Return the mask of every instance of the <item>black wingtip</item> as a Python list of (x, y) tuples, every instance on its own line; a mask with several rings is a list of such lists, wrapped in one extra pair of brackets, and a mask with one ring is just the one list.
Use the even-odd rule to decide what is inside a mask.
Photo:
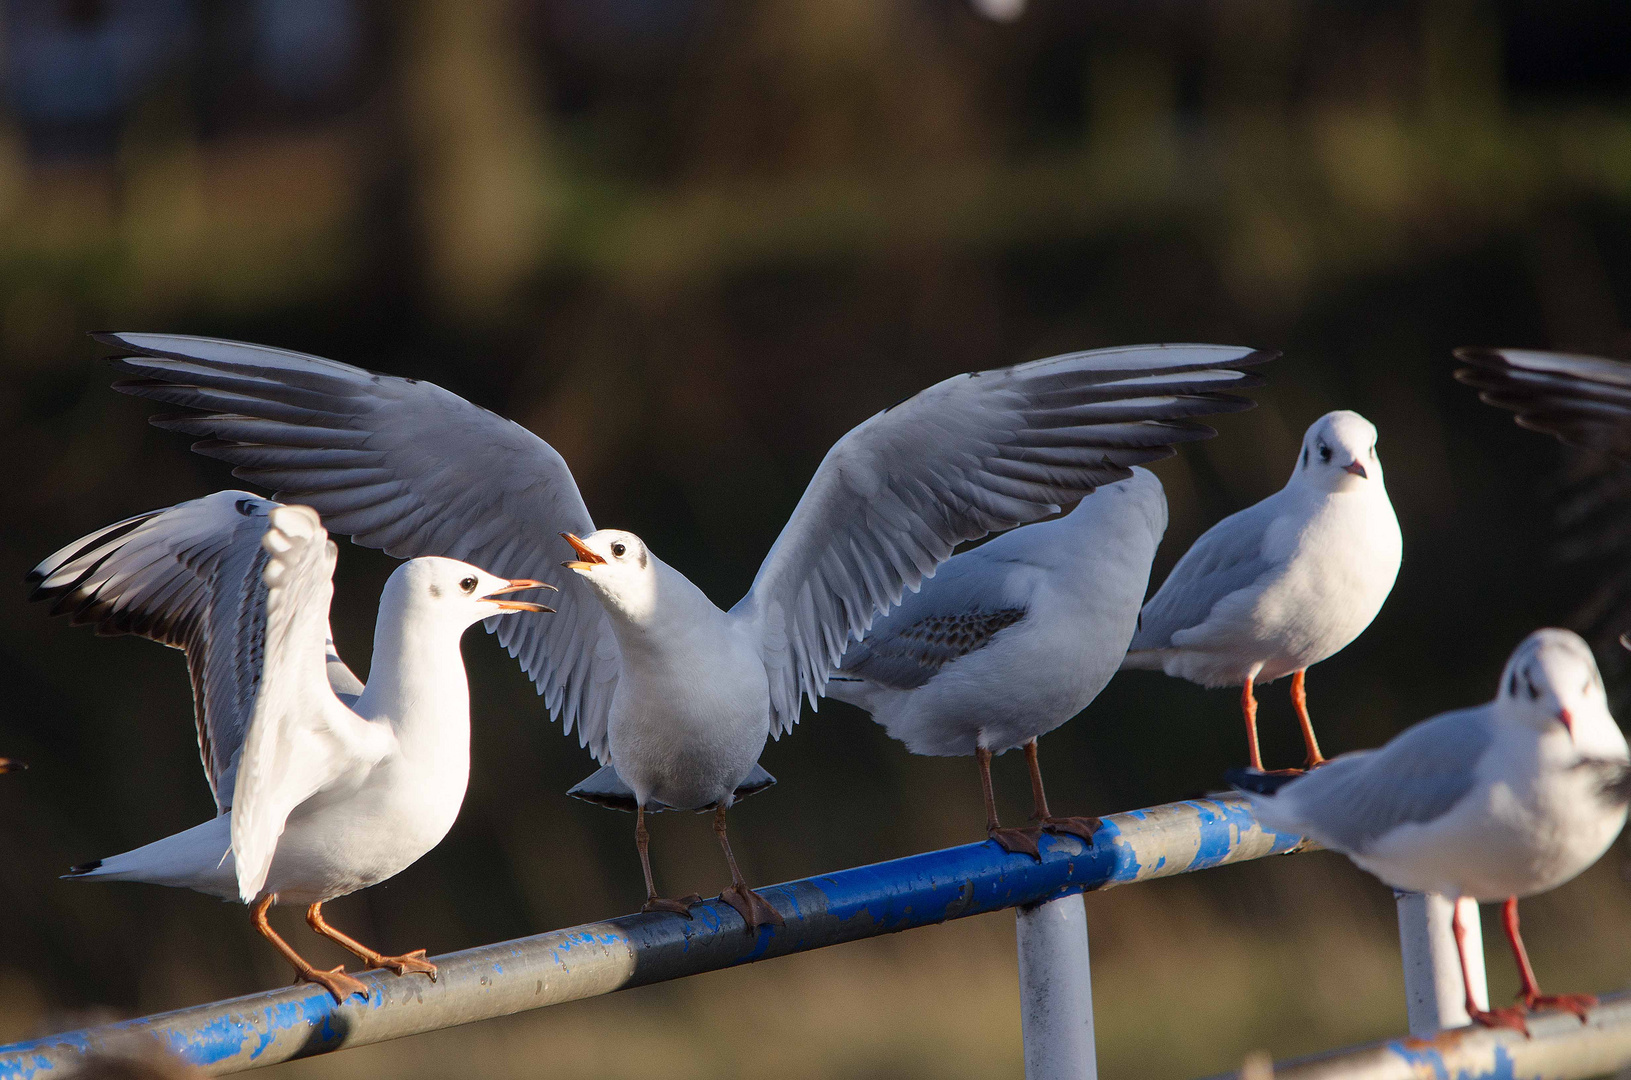
[(1287, 784), (1302, 777), (1303, 773), (1267, 773), (1247, 768), (1236, 768), (1225, 771), (1225, 779), (1235, 789), (1262, 795), (1272, 795)]
[(103, 860), (99, 859), (86, 863), (77, 865), (70, 867), (67, 877), (82, 876), (98, 869), (103, 865)]
[(1278, 359), (1283, 355), (1280, 350), (1266, 349), (1255, 349), (1242, 358), (1229, 361), (1225, 366), (1233, 367), (1238, 366), (1253, 366), (1271, 362)]

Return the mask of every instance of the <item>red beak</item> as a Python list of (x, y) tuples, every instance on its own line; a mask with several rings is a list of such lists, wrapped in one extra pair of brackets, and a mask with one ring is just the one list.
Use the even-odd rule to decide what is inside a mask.
[(587, 569), (596, 564), (603, 564), (607, 561), (601, 556), (588, 548), (580, 538), (570, 533), (564, 532), (560, 534), (573, 548), (580, 557), (579, 561), (562, 563), (564, 567), (576, 570)]
[[(534, 589), (548, 589), (552, 591), (559, 591), (556, 587), (547, 583), (529, 579), (512, 579), (503, 587), (487, 594), (487, 599), (515, 591)], [(522, 601), (494, 600), (492, 602), (498, 607), (509, 610), (553, 613), (554, 609), (540, 604)]]
[(1569, 733), (1572, 741), (1574, 737), (1573, 716), (1567, 708), (1561, 708), (1556, 717)]
[(1365, 479), (1368, 475), (1363, 465), (1356, 460), (1343, 467), (1344, 471)]

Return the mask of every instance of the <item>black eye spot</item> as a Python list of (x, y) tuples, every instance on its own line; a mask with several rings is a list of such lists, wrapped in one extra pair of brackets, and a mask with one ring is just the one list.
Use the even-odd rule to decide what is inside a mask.
[(1538, 689), (1530, 676), (1526, 672), (1525, 677), (1525, 684), (1528, 695), (1531, 700), (1539, 699), (1540, 693)]
[(1302, 453), (1302, 460), (1301, 462), (1304, 467), (1308, 466), (1309, 458), (1309, 451), (1305, 446)]
[(626, 554), (626, 546), (620, 542), (611, 544), (611, 551), (614, 557), (621, 558)]
[(1322, 463), (1329, 463), (1332, 458), (1332, 451), (1330, 447), (1322, 443), (1318, 447), (1319, 456)]
[(468, 576), (459, 581), (459, 586), (462, 591), (467, 594), (473, 593), (478, 583), (477, 578), (473, 576)]

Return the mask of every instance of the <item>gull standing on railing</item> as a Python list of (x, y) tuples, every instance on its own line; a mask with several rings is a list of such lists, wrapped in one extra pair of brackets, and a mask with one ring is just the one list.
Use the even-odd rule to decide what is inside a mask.
[(1503, 921), (1519, 970), (1521, 1007), (1480, 1011), (1467, 978), (1466, 947), (1458, 906), (1452, 924), (1462, 964), (1468, 1014), (1479, 1024), (1526, 1030), (1525, 1011), (1555, 1006), (1585, 1016), (1596, 1000), (1588, 995), (1542, 996), (1519, 933), (1517, 899), (1556, 888), (1582, 872), (1607, 851), (1626, 821), (1631, 792), (1631, 760), (1625, 739), (1608, 710), (1606, 694), (1590, 648), (1569, 630), (1542, 629), (1525, 638), (1507, 662), (1496, 698), (1485, 705), (1445, 713), (1411, 727), (1381, 748), (1340, 755), (1322, 768), (1293, 779), (1235, 770), (1229, 779), (1249, 796), (1260, 821), (1270, 829), (1299, 833), (1345, 855), (1395, 889), (1504, 902)]
[(61, 549), (28, 574), (34, 596), (107, 634), (134, 633), (185, 650), (192, 679), (199, 747), (219, 815), (208, 822), (129, 852), (72, 869), (71, 877), (141, 881), (187, 888), (253, 905), (253, 923), (305, 980), (324, 985), (338, 1001), (367, 989), (343, 969), (317, 970), (270, 928), (266, 912), (275, 903), (306, 904), (308, 924), (372, 966), (436, 976), (422, 949), (396, 957), (381, 955), (326, 924), (322, 904), (392, 877), (437, 845), (453, 824), (464, 797), (469, 771), (469, 696), (458, 640), (470, 625), (490, 616), (549, 608), (499, 597), (519, 590), (551, 588), (533, 580), (504, 580), (451, 558), (414, 559), (395, 570), (381, 596), (369, 682), (364, 687), (333, 652), (328, 620), (336, 550), (312, 509), (264, 500), (242, 491), (224, 491), (110, 525)]
[(1216, 524), (1196, 541), (1143, 609), (1123, 668), (1159, 670), (1209, 687), (1240, 685), (1250, 767), (1262, 771), (1253, 684), (1292, 675), (1291, 696), (1299, 721), (1309, 769), (1324, 762), (1306, 709), (1305, 669), (1341, 651), (1370, 625), (1391, 591), (1401, 563), (1402, 535), (1385, 489), (1374, 426), (1357, 413), (1343, 410), (1321, 416), (1306, 432), (1293, 473), (1282, 490)]
[(577, 553), (550, 625), (500, 626), (500, 639), (534, 679), (549, 706), (612, 773), (596, 774), (579, 791), (602, 802), (607, 792), (632, 802), (649, 908), (685, 912), (691, 901), (659, 898), (650, 873), (646, 810), (714, 808), (714, 828), (733, 878), (721, 895), (751, 927), (782, 921), (775, 909), (747, 886), (730, 851), (724, 816), (740, 788), (770, 780), (756, 764), (767, 739), (791, 730), (805, 695), (814, 703), (847, 646), (967, 540), (1044, 517), (1183, 443), (1214, 434), (1189, 417), (1244, 409), (1251, 402), (1226, 392), (1261, 382), (1238, 368), (1270, 357), (1245, 348), (1199, 345), (1131, 347), (1073, 354), (948, 379), (867, 419), (831, 448), (742, 601), (726, 612), (628, 531), (596, 530), (566, 464), (551, 446), (524, 429), (429, 383), (375, 374), (320, 358), (214, 339), (123, 333), (100, 338), (124, 350), (125, 392), (204, 410), (211, 415), (161, 419), (160, 426), (205, 437), (196, 449), (235, 464), (236, 473), (317, 507), (334, 529), (398, 555), (442, 554), (471, 559), (505, 573), (536, 575), (565, 555), (562, 535)]
[[(915, 754), (976, 757), (990, 837), (1006, 849), (1039, 856), (1037, 841), (1042, 830), (1067, 832), (1090, 840), (1098, 819), (1054, 816), (1048, 807), (1038, 761), (1037, 740), (1086, 708), (1116, 673), (1133, 634), (1156, 550), (1167, 525), (1167, 503), (1160, 481), (1146, 469), (1133, 468), (1131, 478), (1103, 486), (1064, 517), (1012, 530), (952, 559), (846, 652), (841, 668), (829, 678), (825, 694), (863, 708)], [(1033, 828), (1000, 828), (990, 778), (991, 757), (1024, 746), (1034, 802)]]

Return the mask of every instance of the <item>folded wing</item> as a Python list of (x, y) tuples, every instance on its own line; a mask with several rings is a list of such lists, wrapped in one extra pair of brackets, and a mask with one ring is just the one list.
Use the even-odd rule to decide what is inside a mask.
[(1105, 484), (1129, 477), (1130, 467), (1171, 455), (1175, 444), (1207, 438), (1216, 432), (1188, 418), (1249, 408), (1252, 402), (1228, 392), (1260, 384), (1259, 377), (1233, 368), (1262, 363), (1273, 355), (1244, 348), (1203, 345), (1167, 345), (1098, 350), (950, 378), (863, 422), (829, 451), (736, 612), (761, 624), (772, 703), (772, 732), (779, 735), (797, 722), (801, 695), (814, 702), (847, 647), (952, 554), (958, 543), (1047, 516)]
[[(435, 554), (468, 561), (508, 578), (552, 578), (563, 556), (559, 533), (589, 534), (595, 528), (566, 464), (554, 449), (529, 431), (430, 383), (372, 373), (319, 357), (228, 341), (175, 335), (107, 334), (98, 337), (125, 352), (118, 365), (130, 376), (115, 385), (122, 392), (204, 411), (204, 415), (156, 418), (157, 426), (201, 437), (194, 449), (233, 464), (235, 475), (276, 490), (279, 497), (314, 507), (331, 530), (402, 559)], [(534, 681), (548, 708), (604, 764), (607, 714), (620, 665), (616, 645), (602, 608), (579, 578), (568, 574), (551, 604), (558, 610), (551, 620), (490, 619), (487, 626)]]

